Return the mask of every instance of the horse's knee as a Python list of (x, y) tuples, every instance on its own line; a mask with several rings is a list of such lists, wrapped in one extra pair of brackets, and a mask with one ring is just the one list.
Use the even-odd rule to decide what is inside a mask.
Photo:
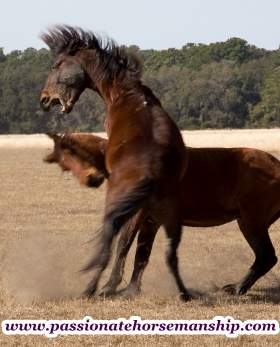
[(166, 261), (169, 265), (172, 268), (177, 267), (178, 261), (177, 252), (177, 248), (179, 244), (180, 240), (180, 236), (179, 234), (174, 236), (177, 236), (172, 238), (168, 241), (170, 242), (166, 253)]
[(172, 268), (176, 266), (177, 266), (178, 260), (177, 256), (176, 251), (175, 251), (171, 248), (167, 250), (166, 255), (166, 261), (168, 265)]

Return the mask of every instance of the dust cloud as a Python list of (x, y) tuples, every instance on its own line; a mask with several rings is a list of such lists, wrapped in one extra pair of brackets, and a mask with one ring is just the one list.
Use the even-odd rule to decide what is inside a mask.
[(4, 285), (9, 293), (21, 302), (42, 301), (46, 300), (67, 298), (79, 296), (83, 289), (86, 283), (85, 276), (81, 276), (79, 271), (83, 264), (83, 254), (85, 251), (79, 240), (70, 238), (62, 235), (43, 232), (38, 232), (34, 233), (28, 233), (23, 239), (10, 241), (10, 246), (4, 261), (3, 277)]
[[(3, 266), (3, 277), (4, 285), (9, 293), (18, 301), (26, 303), (34, 301), (44, 301), (80, 297), (90, 278), (92, 273), (85, 275), (78, 271), (87, 263), (94, 246), (92, 242), (85, 244), (85, 235), (68, 235), (57, 233), (36, 232), (38, 233), (29, 233), (22, 239), (11, 242)], [(239, 280), (246, 272), (252, 263), (254, 258), (241, 234), (238, 230), (225, 231), (225, 227), (207, 229), (203, 231), (197, 228), (186, 228), (182, 242), (179, 249), (179, 257), (180, 271), (186, 285), (194, 295), (206, 296), (216, 292), (224, 285)], [(167, 267), (165, 260), (166, 237), (161, 229), (157, 236), (149, 263), (143, 275), (142, 295), (156, 295), (173, 298), (179, 296), (174, 280)], [(133, 266), (135, 251), (134, 244), (127, 259), (124, 280), (120, 288), (125, 287), (129, 282)], [(112, 262), (102, 277), (101, 287), (109, 277)], [(273, 271), (266, 275), (275, 282)], [(237, 229), (233, 222), (228, 229)], [(215, 246), (214, 239), (219, 240), (219, 244)], [(230, 242), (234, 238), (234, 245)], [(266, 280), (261, 278), (260, 283)], [(209, 243), (204, 241), (211, 239)], [(240, 234), (237, 238), (236, 232)]]

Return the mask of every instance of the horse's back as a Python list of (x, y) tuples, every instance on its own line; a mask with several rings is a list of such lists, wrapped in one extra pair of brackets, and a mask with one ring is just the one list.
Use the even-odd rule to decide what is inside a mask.
[(248, 148), (242, 148), (238, 149), (235, 149), (236, 154), (240, 157), (240, 161), (242, 162), (243, 169), (248, 169), (257, 174), (257, 173), (267, 179), (271, 179), (280, 180), (280, 161), (275, 157), (269, 153), (258, 149)]
[(197, 220), (202, 219), (216, 218), (220, 219), (224, 215), (226, 219), (228, 215), (234, 215), (237, 205), (234, 193), (236, 189), (237, 179), (239, 171), (236, 155), (232, 149), (214, 148), (187, 148), (186, 151), (188, 154), (188, 166), (182, 182), (181, 197), (181, 205), (183, 209), (183, 215), (197, 216)]
[(217, 180), (218, 178), (221, 184), (224, 181), (235, 180), (247, 174), (250, 175), (257, 175), (265, 177), (267, 180), (270, 179), (280, 180), (280, 161), (271, 154), (261, 150), (252, 148), (187, 148), (189, 155), (189, 174), (195, 178), (195, 175), (199, 174), (198, 171), (202, 171), (203, 176), (207, 181), (207, 177), (212, 180)]
[(256, 149), (240, 148), (186, 148), (189, 156), (188, 168), (184, 177), (181, 195), (181, 203), (184, 215), (188, 220), (191, 216), (195, 220), (200, 223), (204, 220), (211, 225), (211, 219), (216, 224), (220, 220), (221, 224), (228, 219), (234, 219), (239, 217), (241, 205), (259, 206), (258, 204), (272, 203), (274, 205), (280, 198), (280, 162), (274, 157), (268, 153)]
[(254, 219), (256, 224), (264, 223), (269, 226), (271, 222), (280, 211), (280, 161), (270, 154), (260, 150), (252, 149), (243, 149), (240, 155), (241, 159), (241, 170), (239, 186), (239, 204), (248, 215), (255, 215)]

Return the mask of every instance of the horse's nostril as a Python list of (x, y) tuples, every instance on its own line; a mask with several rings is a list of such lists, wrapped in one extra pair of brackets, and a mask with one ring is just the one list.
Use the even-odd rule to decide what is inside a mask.
[(48, 103), (50, 98), (46, 96), (44, 96), (40, 99), (40, 103), (43, 104), (47, 104)]

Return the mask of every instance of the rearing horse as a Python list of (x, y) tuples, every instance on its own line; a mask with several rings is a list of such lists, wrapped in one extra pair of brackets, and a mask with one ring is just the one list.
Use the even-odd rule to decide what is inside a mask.
[(143, 214), (147, 213), (160, 225), (164, 226), (169, 241), (169, 248), (167, 254), (167, 262), (175, 278), (182, 300), (188, 300), (190, 296), (181, 279), (178, 268), (177, 249), (181, 236), (181, 225), (179, 221), (180, 208), (176, 198), (179, 192), (180, 182), (187, 168), (187, 153), (179, 130), (150, 89), (141, 83), (141, 65), (138, 59), (110, 40), (104, 45), (101, 39), (91, 32), (68, 26), (58, 26), (42, 36), (43, 41), (50, 47), (55, 59), (52, 70), (49, 74), (41, 95), (41, 105), (44, 110), (49, 110), (54, 104), (60, 104), (62, 112), (69, 113), (83, 91), (87, 88), (97, 92), (103, 99), (107, 106), (107, 130), (109, 137), (106, 153), (106, 168), (110, 176), (107, 189), (104, 217), (100, 240), (100, 246), (96, 253), (84, 270), (96, 269), (95, 275), (85, 291), (86, 296), (91, 296), (95, 293), (100, 276), (107, 265), (110, 257), (112, 241), (125, 223), (141, 209)]

